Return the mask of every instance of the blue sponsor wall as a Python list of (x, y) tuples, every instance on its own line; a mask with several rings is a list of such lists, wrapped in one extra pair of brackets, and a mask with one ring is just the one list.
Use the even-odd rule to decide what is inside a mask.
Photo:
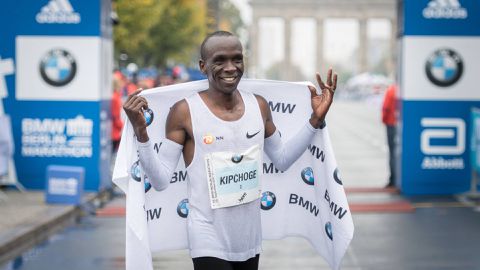
[(5, 78), (7, 88), (6, 97), (3, 101), (5, 113), (11, 115), (13, 132), (15, 140), (15, 162), (18, 179), (26, 188), (37, 189), (45, 189), (46, 169), (49, 165), (63, 165), (83, 167), (85, 171), (85, 190), (99, 190), (110, 185), (110, 175), (109, 170), (111, 155), (110, 128), (110, 106), (112, 59), (112, 31), (110, 17), (111, 2), (107, 0), (84, 1), (79, 0), (7, 0), (2, 2), (0, 13), (0, 22), (4, 27), (0, 27), (0, 61), (13, 60), (16, 71), (12, 74), (0, 74), (0, 79)]
[(480, 55), (478, 51), (480, 45), (480, 0), (405, 0), (400, 2), (399, 11), (401, 55), (399, 76), (401, 105), (400, 139), (401, 137), (400, 181), (399, 186), (404, 194), (451, 194), (469, 191), (471, 179), (471, 166), (468, 143), (471, 135), (471, 126), (470, 111), (472, 107), (480, 106), (480, 91), (478, 91), (478, 74), (480, 74)]

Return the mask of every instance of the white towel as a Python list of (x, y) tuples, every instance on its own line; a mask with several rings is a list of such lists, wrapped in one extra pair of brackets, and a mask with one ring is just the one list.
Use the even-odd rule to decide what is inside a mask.
[[(266, 155), (264, 155), (262, 186), (263, 195), (261, 204), (262, 220), (263, 239), (279, 239), (289, 236), (300, 236), (308, 240), (316, 251), (326, 260), (332, 269), (339, 269), (341, 261), (352, 238), (354, 229), (352, 218), (330, 141), (327, 127), (317, 132), (309, 147), (301, 157), (285, 172), (277, 171)], [(113, 181), (127, 194), (126, 235), (126, 269), (153, 269), (151, 252), (188, 248), (187, 230), (185, 217), (188, 213), (188, 204), (184, 163), (182, 158), (168, 188), (160, 192), (155, 191), (142, 177), (140, 181), (131, 178), (132, 172), (138, 158), (136, 148), (136, 140), (130, 123), (126, 120), (113, 175)], [(269, 102), (275, 124), (281, 132), (284, 142), (294, 136), (311, 116), (310, 93), (305, 83), (297, 83), (261, 80), (243, 79), (238, 88), (261, 95)], [(145, 90), (142, 94), (148, 101), (153, 114), (153, 123), (147, 128), (151, 142), (159, 144), (164, 137), (165, 121), (170, 107), (177, 101), (195, 92), (208, 88), (208, 82), (204, 80)]]

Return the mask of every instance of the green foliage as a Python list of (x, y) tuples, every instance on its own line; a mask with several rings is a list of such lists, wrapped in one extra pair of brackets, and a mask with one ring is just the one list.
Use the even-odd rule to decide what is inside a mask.
[(168, 61), (188, 63), (196, 55), (201, 40), (205, 34), (205, 9), (203, 1), (191, 0), (118, 0), (116, 3), (116, 9), (119, 17), (120, 23), (114, 30), (115, 54), (118, 60), (119, 54), (126, 53), (129, 57), (129, 62), (133, 61), (141, 66), (154, 65), (158, 67), (164, 67)]

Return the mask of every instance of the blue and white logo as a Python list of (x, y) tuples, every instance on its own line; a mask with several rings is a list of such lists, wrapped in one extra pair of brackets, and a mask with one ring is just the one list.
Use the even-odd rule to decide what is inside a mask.
[(466, 9), (462, 7), (458, 0), (431, 0), (426, 8), (423, 9), (423, 14), (424, 18), (429, 19), (465, 19), (468, 17), (468, 13)]
[(463, 71), (463, 63), (462, 59), (459, 54), (454, 51), (450, 49), (442, 48), (444, 49), (439, 49), (432, 53), (427, 60), (425, 67), (426, 74), (429, 80), (434, 84), (441, 87), (446, 87), (450, 86), (454, 84), (461, 78)]
[(231, 161), (234, 163), (240, 163), (242, 161), (243, 157), (243, 155), (236, 154), (232, 156)]
[(154, 114), (152, 110), (149, 108), (148, 108), (143, 111), (143, 112), (147, 126), (148, 126), (152, 123), (154, 118)]
[(146, 193), (150, 190), (152, 186), (147, 176), (145, 174), (144, 176), (144, 185), (145, 193)]
[(333, 232), (331, 222), (327, 222), (325, 225), (325, 232), (327, 235), (329, 239), (333, 241)]
[(41, 24), (79, 24), (81, 21), (81, 17), (79, 13), (75, 12), (72, 6), (68, 0), (50, 0), (47, 5), (43, 6), (40, 11), (36, 16), (36, 21)]
[(15, 70), (14, 66), (13, 59), (10, 58), (2, 60), (0, 55), (0, 99), (4, 98), (8, 96), (8, 92), (7, 85), (5, 80), (5, 76), (14, 74)]
[(44, 81), (50, 85), (57, 87), (65, 86), (72, 81), (75, 77), (77, 69), (76, 61), (72, 55), (67, 51), (62, 49), (54, 49), (47, 52), (43, 57), (40, 63), (39, 67), (41, 76)]
[(274, 193), (267, 191), (266, 191), (262, 193), (261, 202), (261, 209), (264, 210), (269, 210), (273, 208), (275, 206), (276, 202), (276, 197)]
[(185, 218), (188, 216), (189, 210), (189, 204), (188, 199), (183, 199), (177, 206), (177, 213), (180, 217)]
[(139, 162), (137, 159), (137, 161), (133, 163), (130, 170), (130, 174), (133, 180), (140, 182), (141, 180), (141, 171)]
[(310, 167), (305, 167), (301, 172), (301, 177), (304, 182), (309, 185), (314, 185), (314, 178), (313, 169)]

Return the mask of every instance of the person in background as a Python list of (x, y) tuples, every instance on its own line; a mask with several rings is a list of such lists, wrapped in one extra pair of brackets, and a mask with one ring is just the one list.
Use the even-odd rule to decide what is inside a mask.
[(111, 113), (112, 127), (111, 134), (112, 144), (112, 148), (113, 154), (117, 152), (120, 141), (122, 130), (124, 124), (121, 117), (122, 103), (122, 81), (118, 78), (114, 77), (113, 82), (113, 92), (111, 104)]
[(388, 148), (389, 150), (389, 164), (390, 174), (389, 178), (388, 183), (385, 187), (394, 187), (396, 179), (396, 156), (395, 158), (396, 141), (395, 137), (396, 137), (397, 111), (397, 87), (394, 83), (387, 88), (385, 94), (382, 109), (382, 121), (386, 127)]

